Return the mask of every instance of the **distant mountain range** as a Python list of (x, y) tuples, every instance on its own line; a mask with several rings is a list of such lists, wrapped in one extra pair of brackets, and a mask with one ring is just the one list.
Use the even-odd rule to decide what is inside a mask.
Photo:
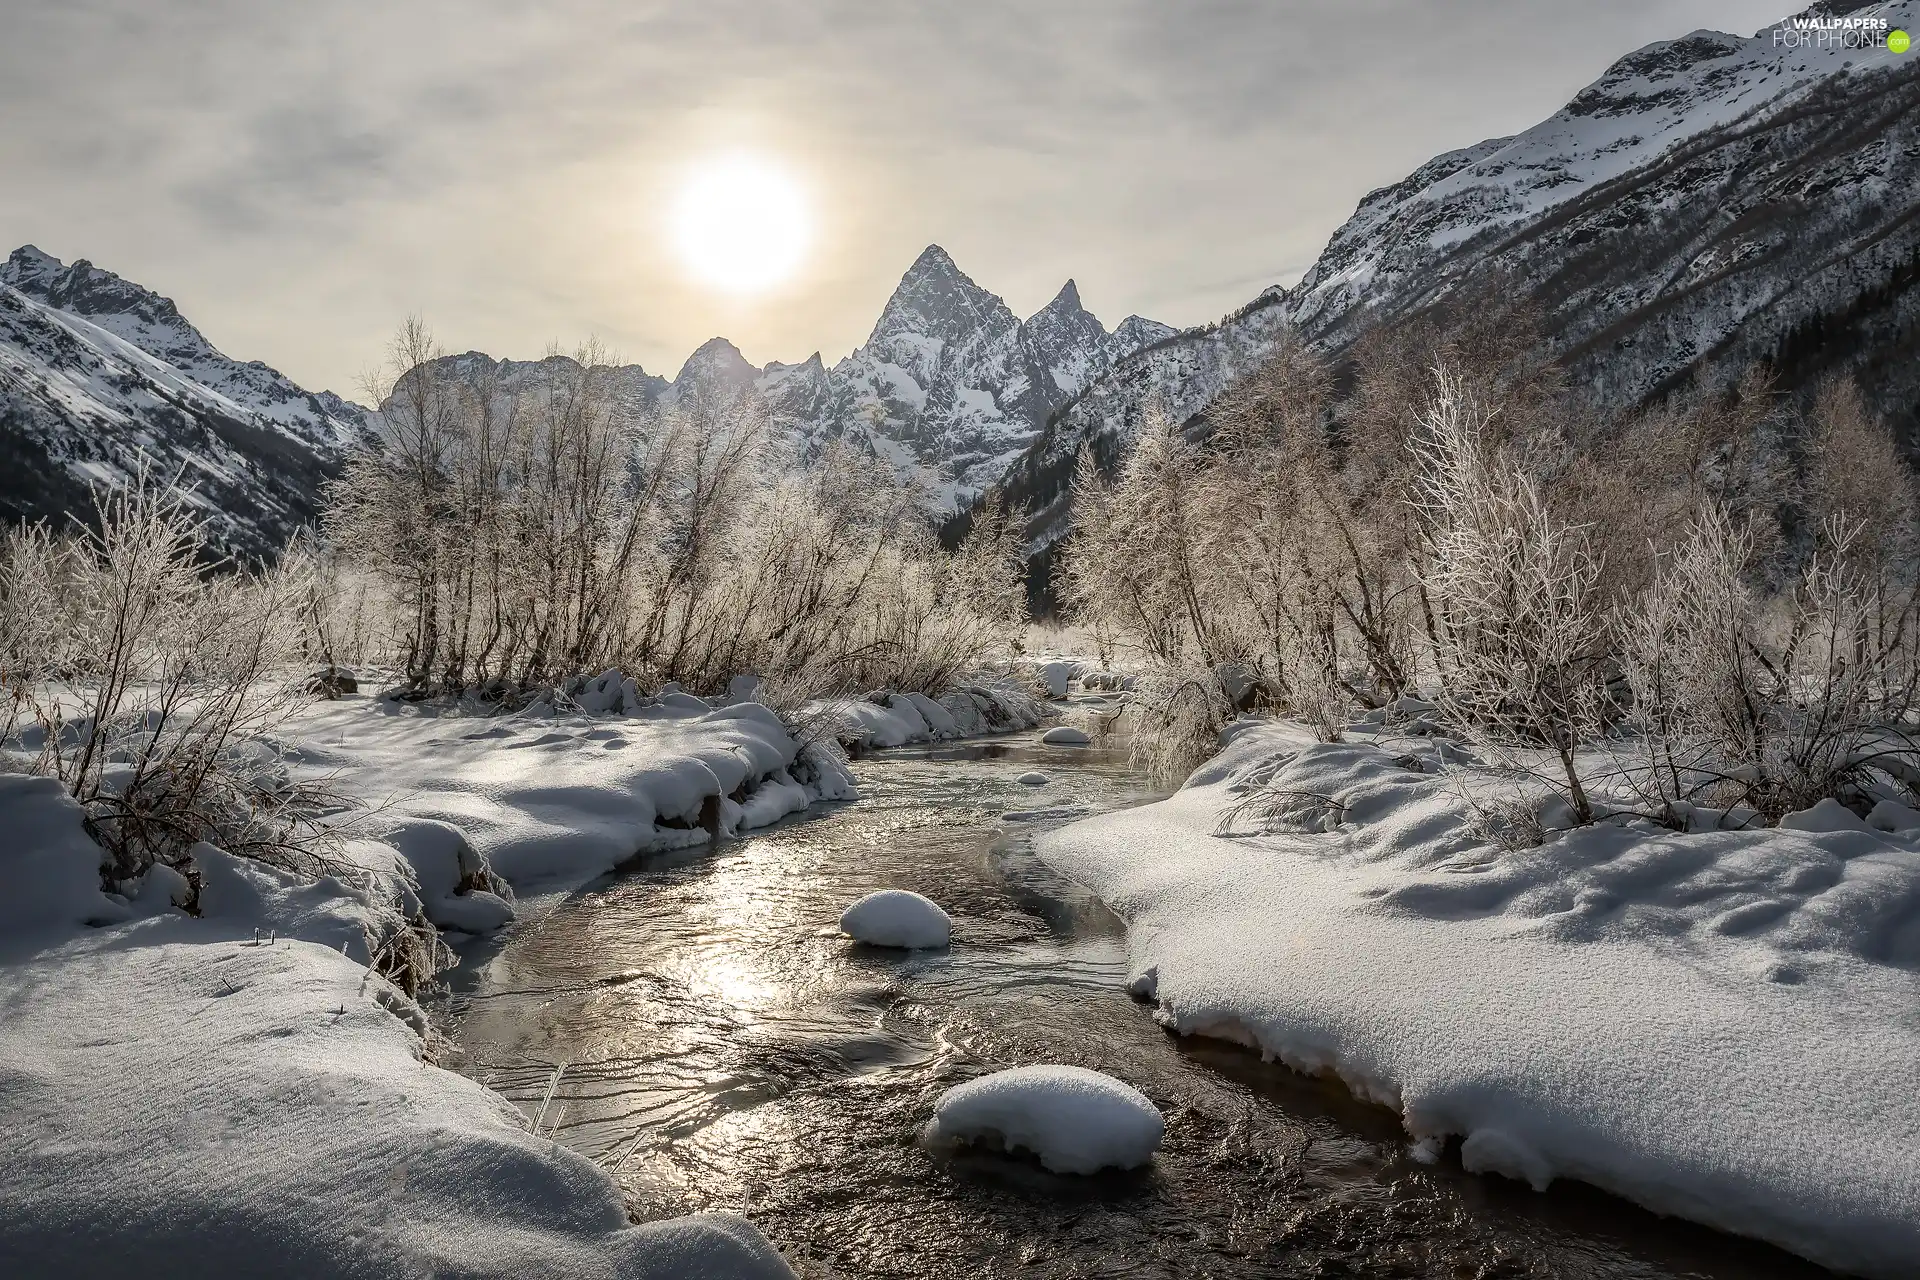
[[(1128, 355), (1177, 332), (1169, 326), (1133, 315), (1110, 333), (1083, 305), (1071, 279), (1044, 308), (1022, 322), (1001, 298), (976, 285), (938, 245), (928, 247), (905, 272), (865, 343), (829, 368), (817, 353), (798, 363), (754, 366), (725, 338), (713, 338), (696, 350), (671, 380), (631, 364), (610, 370), (616, 395), (641, 409), (694, 385), (753, 387), (767, 398), (776, 423), (806, 457), (831, 439), (844, 438), (875, 451), (903, 470), (923, 474), (941, 510), (951, 512), (1001, 480), (1053, 415)], [(488, 372), (510, 379), (523, 364), (472, 352), (445, 358), (450, 368), (469, 378)]]
[[(1531, 298), (1551, 350), (1602, 405), (1626, 410), (1689, 384), (1720, 385), (1754, 362), (1770, 362), (1790, 391), (1834, 372), (1851, 373), (1912, 442), (1920, 432), (1920, 54), (1843, 48), (1793, 36), (1793, 19), (1748, 38), (1701, 31), (1623, 57), (1556, 114), (1528, 131), (1446, 154), (1364, 199), (1297, 287), (1269, 289), (1220, 321), (1181, 331), (1134, 315), (1109, 331), (1083, 307), (1073, 282), (1025, 321), (931, 246), (906, 271), (865, 343), (840, 361), (752, 366), (723, 338), (702, 345), (671, 380), (630, 365), (617, 371), (622, 394), (642, 406), (696, 381), (758, 387), (803, 454), (843, 437), (931, 477), (943, 508), (953, 512), (994, 486), (1031, 509), (1037, 549), (1065, 530), (1065, 489), (1079, 449), (1120, 457), (1154, 395), (1181, 421), (1198, 416), (1226, 384), (1259, 362), (1287, 326), (1336, 360), (1366, 331), (1492, 287)], [(261, 364), (239, 364), (219, 354), (162, 298), (81, 261), (68, 267), (30, 247), (16, 251), (0, 274), (0, 510), (17, 518), (74, 508), (88, 479), (123, 475), (140, 449), (191, 472), (233, 547), (260, 552), (313, 513), (314, 489), (367, 420), (367, 412), (328, 393), (308, 394)], [(1917, 0), (1817, 7), (1801, 17), (1849, 12), (1912, 30)], [(472, 371), (491, 356), (450, 357)]]

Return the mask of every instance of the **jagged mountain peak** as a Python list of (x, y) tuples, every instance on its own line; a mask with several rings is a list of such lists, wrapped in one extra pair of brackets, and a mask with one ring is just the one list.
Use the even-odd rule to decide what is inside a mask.
[(1048, 314), (1087, 314), (1074, 280), (1069, 278), (1052, 299), (1033, 317), (1029, 319), (1029, 323), (1040, 316)]
[(761, 370), (748, 362), (736, 346), (726, 338), (717, 336), (706, 341), (689, 356), (673, 380), (676, 386), (689, 381), (710, 385), (721, 382), (741, 385), (752, 383), (760, 374)]
[(12, 251), (5, 264), (0, 264), (0, 283), (31, 292), (44, 293), (44, 283), (59, 274), (64, 268), (62, 261), (31, 244), (25, 244)]
[(0, 281), (64, 313), (83, 317), (152, 356), (180, 366), (240, 364), (226, 359), (180, 312), (173, 300), (81, 258), (68, 264), (30, 244), (15, 249), (0, 272)]
[(917, 257), (904, 274), (903, 279), (911, 279), (923, 276), (936, 276), (965, 277), (951, 256), (941, 245), (929, 244)]
[(1179, 331), (1175, 327), (1135, 314), (1127, 316), (1110, 334), (1110, 344), (1116, 359), (1154, 344), (1174, 337)]
[[(950, 256), (938, 245), (929, 245), (910, 266), (894, 290), (866, 344), (869, 349), (881, 349), (902, 335), (947, 344), (983, 329), (1012, 329), (1019, 322), (1001, 298), (978, 285), (956, 265)], [(911, 351), (892, 353), (909, 359), (894, 361), (903, 364), (915, 359)]]

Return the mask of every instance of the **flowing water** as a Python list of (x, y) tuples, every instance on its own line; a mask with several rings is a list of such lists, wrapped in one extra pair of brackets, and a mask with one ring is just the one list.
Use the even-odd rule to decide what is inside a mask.
[[(864, 798), (714, 849), (646, 859), (539, 910), (501, 942), (468, 954), (443, 1012), (474, 1073), (541, 1118), (539, 1129), (617, 1169), (632, 1206), (644, 1218), (723, 1208), (744, 1212), (809, 1277), (1713, 1277), (1736, 1280), (1827, 1275), (1774, 1250), (1650, 1215), (1595, 1191), (1560, 1185), (1542, 1195), (1506, 1181), (1413, 1162), (1395, 1116), (1230, 1045), (1170, 1037), (1125, 992), (1124, 928), (1114, 916), (1031, 854), (1031, 832), (1074, 815), (1152, 800), (1145, 783), (1114, 754), (1043, 747), (1029, 735), (987, 744), (891, 752), (855, 766)], [(1027, 1158), (929, 1147), (919, 1133), (941, 1091), (987, 1070), (1038, 1062), (1079, 1064), (1120, 1076), (1154, 1099), (1168, 1119), (1165, 1147), (1150, 1168), (1089, 1178), (1052, 1175)], [(833, 927), (845, 904), (882, 887), (912, 888), (943, 904), (956, 921), (950, 951), (906, 954), (851, 945)], [(1034, 789), (1015, 778), (1037, 768), (1052, 780)]]

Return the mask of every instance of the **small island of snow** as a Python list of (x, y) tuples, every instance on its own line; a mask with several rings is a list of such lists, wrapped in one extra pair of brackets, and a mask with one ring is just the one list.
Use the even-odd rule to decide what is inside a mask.
[(1056, 1173), (1090, 1174), (1104, 1168), (1132, 1168), (1147, 1163), (1163, 1141), (1164, 1120), (1152, 1102), (1132, 1086), (1100, 1072), (1074, 1066), (1038, 1065), (1002, 1070), (948, 1090), (936, 1105), (928, 1136), (959, 1142), (994, 1140), (1010, 1151), (1020, 1148), (1036, 1155), (1044, 1167)]
[(942, 948), (950, 944), (951, 920), (944, 910), (924, 896), (906, 890), (884, 890), (867, 895), (848, 908), (840, 918), (840, 930), (858, 941), (872, 945), (912, 949)]

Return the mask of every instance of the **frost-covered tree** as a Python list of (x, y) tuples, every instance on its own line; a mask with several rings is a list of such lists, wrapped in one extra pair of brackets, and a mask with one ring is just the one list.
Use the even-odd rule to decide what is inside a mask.
[(594, 345), (511, 371), (439, 359), (425, 330), (411, 323), (394, 343), (394, 362), (430, 358), (394, 377), (383, 403), (380, 439), (353, 457), (328, 514), (328, 551), (357, 575), (384, 583), (402, 632), (403, 687), (418, 695), (478, 691), (503, 697), (616, 665), (646, 679), (717, 692), (738, 674), (759, 674), (769, 690), (849, 689), (866, 682), (936, 690), (963, 670), (1002, 656), (1025, 619), (1014, 523), (992, 506), (979, 513), (975, 535), (953, 554), (939, 546), (923, 494), (880, 460), (836, 444), (803, 468), (776, 443), (764, 400), (752, 389), (682, 389), (649, 410), (619, 402), (610, 384), (611, 357)]
[(1591, 822), (1594, 812), (1576, 756), (1584, 743), (1604, 729), (1609, 634), (1598, 586), (1602, 569), (1584, 530), (1561, 521), (1505, 446), (1489, 444), (1489, 413), (1455, 372), (1436, 370), (1437, 395), (1415, 442), (1420, 510), (1430, 569), (1425, 583), (1436, 615), (1437, 698), (1457, 726), (1508, 764), (1524, 765), (1537, 748), (1549, 753), (1576, 822)]

